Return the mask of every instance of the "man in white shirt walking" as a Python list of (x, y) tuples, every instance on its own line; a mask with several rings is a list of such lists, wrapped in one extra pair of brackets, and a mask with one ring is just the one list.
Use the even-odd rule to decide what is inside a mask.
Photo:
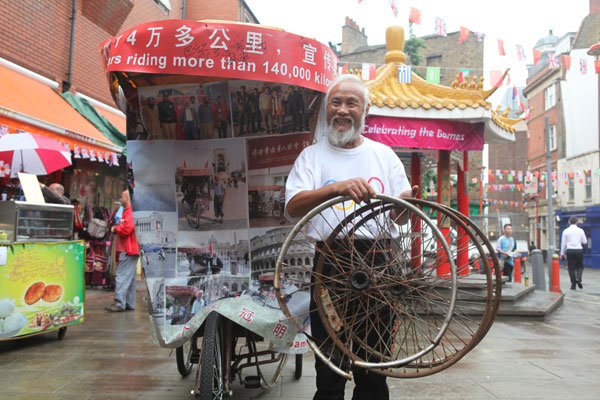
[(583, 288), (582, 284), (583, 262), (583, 245), (587, 245), (587, 239), (584, 231), (577, 226), (578, 218), (572, 215), (569, 220), (570, 226), (564, 230), (562, 234), (560, 258), (564, 260), (566, 257), (567, 261), (569, 274), (571, 282), (571, 290), (576, 290), (576, 284), (581, 289)]

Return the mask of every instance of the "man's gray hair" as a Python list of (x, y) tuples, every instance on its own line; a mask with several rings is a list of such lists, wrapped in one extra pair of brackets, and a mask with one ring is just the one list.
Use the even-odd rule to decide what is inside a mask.
[(328, 104), (329, 95), (333, 88), (337, 85), (343, 82), (348, 81), (354, 82), (358, 84), (363, 90), (363, 114), (365, 114), (369, 103), (369, 91), (366, 87), (361, 79), (355, 75), (351, 74), (341, 74), (336, 76), (332, 82), (325, 97), (324, 102), (325, 105)]

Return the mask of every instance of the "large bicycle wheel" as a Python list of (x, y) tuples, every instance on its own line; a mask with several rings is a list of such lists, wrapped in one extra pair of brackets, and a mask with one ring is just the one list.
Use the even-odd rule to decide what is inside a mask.
[(224, 335), (221, 316), (217, 312), (213, 312), (206, 318), (202, 344), (202, 351), (199, 375), (199, 387), (195, 388), (200, 400), (218, 400), (226, 398), (227, 394), (226, 389), (226, 372), (224, 352), (225, 348)]
[[(368, 204), (356, 205), (348, 198), (339, 197), (325, 202), (307, 214), (293, 229), (284, 243), (278, 258), (274, 285), (281, 308), (288, 319), (299, 329), (310, 312), (313, 331), (309, 344), (317, 356), (338, 373), (349, 378), (347, 372), (352, 364), (377, 371), (383, 368), (396, 368), (421, 358), (439, 344), (450, 323), (456, 299), (456, 267), (446, 240), (434, 224), (416, 207), (398, 198), (380, 195)], [(286, 287), (285, 273), (291, 272), (311, 275), (311, 283), (297, 290), (309, 290), (314, 295), (310, 310), (292, 312), (286, 303), (296, 292)], [(424, 244), (419, 242), (417, 226), (426, 225), (433, 236), (429, 240), (437, 243), (435, 252), (422, 263)], [(309, 248), (316, 253), (314, 265), (288, 265), (288, 255)], [(319, 318), (323, 327), (322, 332), (316, 333), (314, 318)], [(393, 223), (392, 217), (398, 216), (399, 209), (401, 224)]]
[[(408, 378), (433, 374), (451, 366), (463, 357), (478, 344), (488, 331), (495, 317), (500, 298), (499, 294), (501, 279), (494, 280), (488, 261), (486, 249), (481, 244), (485, 240), (473, 231), (473, 224), (468, 224), (456, 211), (439, 204), (417, 199), (406, 200), (420, 207), (427, 207), (436, 214), (438, 226), (446, 238), (457, 267), (457, 298), (451, 322), (440, 344), (423, 356), (401, 368), (382, 371), (385, 375)], [(432, 237), (432, 233), (427, 231), (427, 225), (419, 232), (422, 238)]]

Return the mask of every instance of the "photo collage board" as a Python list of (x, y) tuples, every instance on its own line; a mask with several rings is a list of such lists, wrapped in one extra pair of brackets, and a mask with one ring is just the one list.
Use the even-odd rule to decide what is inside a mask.
[[(309, 129), (309, 107), (318, 101), (320, 92), (286, 84), (237, 80), (236, 81), (145, 87), (138, 87), (140, 128), (128, 134), (127, 153), (134, 180), (132, 202), (137, 238), (143, 250), (142, 262), (150, 297), (150, 312), (156, 326), (184, 325), (200, 310), (223, 298), (249, 295), (255, 303), (272, 308), (279, 308), (272, 287), (276, 261), (283, 243), (293, 224), (284, 214), (285, 184), (296, 158), (312, 141)], [(291, 270), (282, 284), (301, 288), (311, 277)], [(308, 251), (293, 262), (312, 265), (313, 254)]]

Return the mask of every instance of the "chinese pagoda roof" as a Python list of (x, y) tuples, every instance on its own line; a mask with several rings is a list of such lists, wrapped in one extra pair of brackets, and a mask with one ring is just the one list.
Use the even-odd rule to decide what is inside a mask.
[[(450, 86), (429, 83), (412, 71), (412, 83), (400, 83), (398, 77), (398, 67), (405, 64), (406, 56), (404, 52), (404, 29), (400, 26), (390, 26), (386, 32), (386, 39), (387, 51), (384, 65), (377, 68), (375, 79), (365, 82), (365, 86), (369, 89), (371, 106), (369, 114), (411, 118), (424, 118), (458, 120), (486, 123), (486, 143), (514, 141), (515, 124), (521, 120), (509, 118), (507, 111), (501, 113), (497, 108), (494, 112), (492, 103), (487, 100), (497, 88), (483, 90), (484, 77), (472, 76), (459, 83), (458, 76)], [(361, 71), (350, 71), (360, 76)]]

